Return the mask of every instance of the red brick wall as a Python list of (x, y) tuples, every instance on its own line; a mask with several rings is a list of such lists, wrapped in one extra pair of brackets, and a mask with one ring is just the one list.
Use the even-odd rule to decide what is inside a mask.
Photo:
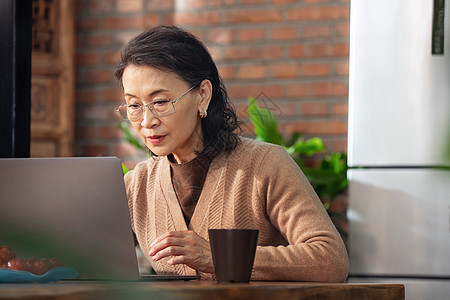
[[(286, 137), (296, 130), (308, 137), (317, 136), (324, 140), (329, 151), (346, 151), (349, 29), (349, 0), (146, 0), (77, 0), (76, 15), (77, 44), (76, 55), (77, 77), (76, 90), (77, 108), (76, 131), (76, 154), (80, 156), (115, 155), (126, 161), (135, 160), (136, 150), (122, 141), (120, 132), (115, 127), (118, 121), (113, 112), (114, 107), (121, 102), (121, 92), (112, 75), (120, 49), (131, 37), (156, 24), (177, 24), (189, 29), (205, 43), (211, 52), (225, 81), (229, 94), (242, 119), (246, 119), (247, 96), (256, 97), (260, 104), (272, 108), (279, 121), (280, 129)], [(243, 126), (244, 134), (251, 134), (251, 126)]]

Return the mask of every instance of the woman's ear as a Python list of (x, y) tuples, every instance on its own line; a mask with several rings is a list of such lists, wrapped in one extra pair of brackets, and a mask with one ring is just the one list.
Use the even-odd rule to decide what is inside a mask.
[(208, 108), (212, 97), (212, 86), (211, 82), (207, 79), (204, 79), (200, 84), (198, 91), (198, 93), (200, 97), (198, 104), (198, 110), (200, 111), (205, 110), (205, 112)]

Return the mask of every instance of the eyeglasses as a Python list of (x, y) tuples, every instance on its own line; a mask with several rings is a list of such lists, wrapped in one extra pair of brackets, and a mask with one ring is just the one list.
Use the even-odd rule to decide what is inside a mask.
[(134, 122), (141, 121), (144, 115), (144, 108), (147, 107), (153, 115), (158, 117), (167, 116), (175, 112), (175, 108), (174, 104), (183, 97), (191, 91), (195, 86), (192, 87), (180, 96), (180, 97), (173, 101), (169, 99), (164, 99), (153, 101), (146, 105), (142, 105), (135, 103), (129, 104), (125, 101), (114, 110), (119, 113), (125, 119)]

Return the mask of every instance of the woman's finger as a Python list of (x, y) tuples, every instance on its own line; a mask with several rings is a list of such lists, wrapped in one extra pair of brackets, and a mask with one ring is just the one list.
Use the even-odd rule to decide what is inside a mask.
[(152, 257), (153, 261), (157, 261), (166, 257), (177, 256), (186, 254), (185, 253), (185, 251), (183, 251), (182, 247), (176, 246), (169, 246), (159, 251), (154, 255)]
[(209, 242), (193, 231), (175, 231), (173, 232), (169, 232), (156, 239), (151, 248), (149, 253), (154, 261), (156, 261), (167, 257), (171, 257), (167, 262), (172, 265), (177, 264), (185, 264), (190, 267), (202, 272), (214, 273), (214, 267), (212, 261), (212, 257), (210, 249)]
[(185, 239), (185, 235), (181, 232), (168, 232), (155, 240), (151, 245), (149, 253), (150, 257), (169, 246), (183, 246), (186, 244)]

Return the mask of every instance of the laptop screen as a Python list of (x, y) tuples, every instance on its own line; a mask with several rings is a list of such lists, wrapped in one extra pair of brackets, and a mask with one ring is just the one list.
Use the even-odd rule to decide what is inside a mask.
[(109, 279), (134, 280), (139, 278), (138, 268), (120, 160), (112, 157), (95, 158), (46, 158), (0, 159), (0, 244), (7, 245), (13, 248), (18, 258), (58, 258), (68, 267), (77, 267), (80, 279)]

